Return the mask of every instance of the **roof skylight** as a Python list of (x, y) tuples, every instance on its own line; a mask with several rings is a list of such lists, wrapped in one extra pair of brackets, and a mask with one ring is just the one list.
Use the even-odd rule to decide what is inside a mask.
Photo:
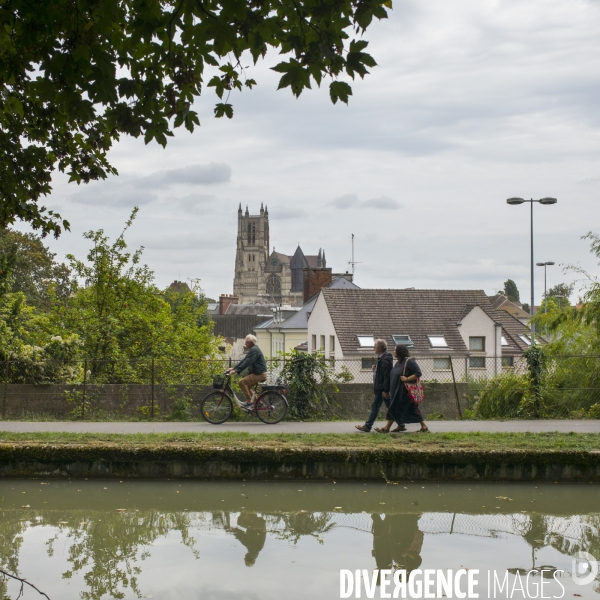
[(427, 335), (428, 338), (432, 348), (447, 348), (448, 346), (444, 336), (438, 335)]
[(372, 348), (374, 345), (374, 338), (373, 336), (369, 336), (357, 335), (358, 342), (360, 348)]
[(408, 347), (414, 347), (414, 344), (409, 335), (405, 334), (399, 334), (397, 335), (392, 335), (392, 338), (395, 344), (402, 344), (407, 346)]
[(509, 346), (509, 344), (505, 337), (506, 336), (501, 336), (501, 345), (504, 346)]
[(519, 337), (525, 344), (530, 345), (531, 345), (531, 339), (527, 336), (523, 335), (519, 335)]

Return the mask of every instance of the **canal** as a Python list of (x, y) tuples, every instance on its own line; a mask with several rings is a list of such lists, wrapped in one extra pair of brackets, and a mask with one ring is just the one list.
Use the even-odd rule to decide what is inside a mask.
[[(370, 579), (375, 569), (392, 569), (416, 573), (430, 569), (474, 572), (478, 597), (519, 598), (545, 597), (600, 598), (600, 575), (580, 586), (594, 565), (574, 556), (583, 552), (600, 559), (600, 498), (598, 484), (522, 484), (401, 482), (397, 484), (332, 482), (232, 482), (73, 480), (0, 480), (0, 568), (28, 579), (54, 600), (125, 598), (236, 600), (328, 600), (340, 598), (342, 591), (356, 597), (356, 570), (367, 575), (367, 583), (376, 585), (373, 597), (381, 597), (381, 576)], [(0, 598), (17, 598), (18, 584), (0, 579)], [(24, 599), (41, 598), (34, 590), (25, 590)], [(369, 597), (368, 585), (360, 597)], [(384, 591), (394, 591), (393, 581)], [(345, 585), (340, 589), (340, 571)], [(355, 588), (349, 592), (350, 578)]]

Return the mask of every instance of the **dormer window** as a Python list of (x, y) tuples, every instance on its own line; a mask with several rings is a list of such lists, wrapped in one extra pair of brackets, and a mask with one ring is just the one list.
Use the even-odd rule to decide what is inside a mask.
[(448, 348), (448, 345), (443, 335), (429, 335), (426, 337), (428, 337), (430, 344), (432, 348)]
[(359, 346), (361, 348), (373, 348), (374, 344), (374, 338), (371, 334), (371, 336), (358, 335), (357, 337)]

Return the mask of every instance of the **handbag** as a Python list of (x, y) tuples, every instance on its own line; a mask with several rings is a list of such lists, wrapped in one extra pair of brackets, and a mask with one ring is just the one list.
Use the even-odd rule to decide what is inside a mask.
[[(414, 382), (404, 382), (408, 395), (410, 402), (414, 404), (419, 404), (423, 402), (424, 396), (424, 390), (420, 377)], [(408, 361), (408, 357), (405, 363), (403, 372), (403, 376), (405, 376), (406, 369)]]

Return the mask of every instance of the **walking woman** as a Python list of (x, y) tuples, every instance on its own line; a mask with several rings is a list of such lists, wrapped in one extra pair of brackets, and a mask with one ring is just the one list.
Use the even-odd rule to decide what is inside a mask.
[(422, 374), (418, 365), (414, 359), (409, 358), (409, 351), (406, 345), (400, 344), (395, 347), (394, 353), (398, 361), (390, 373), (390, 406), (387, 413), (385, 425), (381, 428), (374, 428), (378, 433), (388, 433), (393, 423), (419, 423), (421, 427), (418, 433), (426, 433), (430, 431), (425, 422), (419, 405), (412, 402), (408, 394), (405, 384), (416, 381)]

